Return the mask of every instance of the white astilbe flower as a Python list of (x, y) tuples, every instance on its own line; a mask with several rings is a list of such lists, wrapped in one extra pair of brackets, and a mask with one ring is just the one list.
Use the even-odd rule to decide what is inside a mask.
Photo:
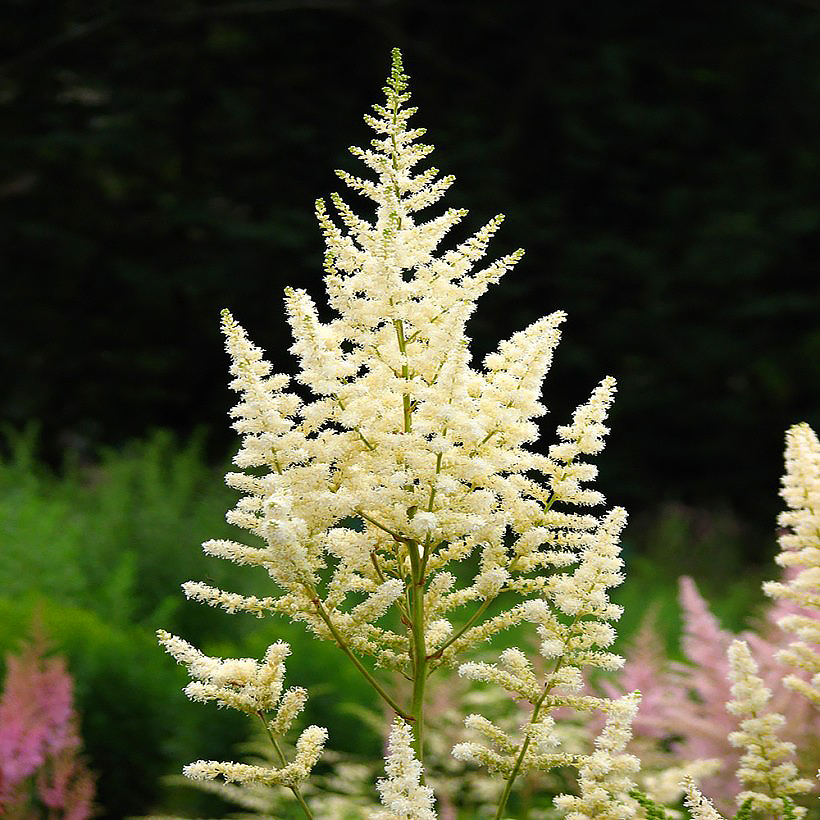
[(775, 559), (780, 566), (794, 569), (794, 575), (787, 582), (766, 582), (763, 590), (771, 597), (789, 603), (792, 611), (779, 620), (779, 625), (798, 639), (778, 653), (777, 659), (803, 673), (786, 676), (783, 684), (808, 698), (815, 705), (820, 707), (820, 442), (811, 427), (806, 423), (793, 426), (786, 433), (786, 470), (782, 483), (781, 495), (789, 508), (780, 514), (779, 524), (787, 530), (779, 537), (781, 551)]
[[(186, 641), (163, 630), (156, 633), (160, 643), (178, 662), (185, 665), (194, 680), (185, 687), (185, 694), (193, 700), (203, 702), (211, 701), (261, 718), (274, 736), (281, 736), (287, 733), (296, 717), (303, 710), (307, 700), (307, 691), (297, 686), (283, 692), (285, 669), (284, 660), (290, 653), (289, 644), (279, 641), (269, 647), (261, 664), (250, 658), (224, 659), (207, 656)], [(308, 776), (320, 757), (327, 739), (327, 729), (311, 725), (302, 732), (296, 743), (296, 755), (293, 761), (277, 768), (218, 761), (198, 761), (185, 767), (183, 773), (191, 779), (210, 780), (221, 776), (226, 782), (267, 784), (293, 787)]]
[(684, 791), (684, 804), (690, 811), (692, 820), (725, 820), (714, 807), (707, 797), (702, 794), (692, 777), (686, 776), (681, 783)]
[(385, 769), (387, 777), (376, 782), (382, 805), (388, 810), (371, 813), (370, 820), (435, 820), (433, 790), (421, 783), (422, 767), (414, 754), (412, 746), (412, 730), (406, 722), (397, 718), (393, 725), (389, 738)]
[(220, 777), (226, 782), (248, 784), (277, 785), (292, 787), (307, 779), (321, 756), (327, 739), (327, 730), (317, 726), (310, 726), (302, 732), (296, 744), (296, 756), (292, 762), (279, 768), (229, 762), (211, 761), (197, 761), (184, 767), (183, 774), (192, 780), (213, 780)]
[[(779, 740), (776, 733), (786, 720), (778, 713), (766, 713), (765, 707), (772, 695), (758, 675), (758, 668), (745, 641), (734, 640), (728, 651), (733, 699), (727, 705), (727, 711), (741, 719), (739, 730), (731, 733), (729, 739), (732, 745), (745, 750), (737, 774), (738, 779), (745, 788), (736, 798), (738, 806), (751, 798), (752, 808), (773, 813), (778, 817), (783, 817), (784, 803), (782, 798), (812, 790), (813, 785), (810, 781), (798, 778), (796, 766), (788, 758), (794, 755), (794, 744)], [(797, 807), (793, 809), (797, 818), (805, 815), (806, 809)]]
[[(622, 658), (605, 650), (615, 639), (615, 631), (609, 622), (620, 617), (622, 608), (609, 602), (607, 590), (623, 581), (618, 538), (627, 516), (621, 508), (615, 508), (602, 519), (592, 542), (582, 549), (579, 566), (573, 572), (554, 574), (544, 585), (545, 598), (526, 601), (517, 608), (517, 618), (536, 624), (541, 641), (540, 652), (551, 668), (544, 680), (539, 681), (530, 662), (519, 649), (507, 649), (500, 655), (499, 664), (468, 662), (459, 666), (459, 674), (465, 678), (500, 685), (516, 699), (528, 700), (533, 706), (530, 721), (525, 728), (522, 740), (516, 740), (479, 715), (469, 715), (465, 721), (466, 728), (483, 735), (490, 745), (477, 741), (466, 741), (455, 745), (452, 753), (456, 759), (485, 767), (492, 773), (499, 773), (509, 780), (529, 771), (573, 765), (588, 773), (594, 770), (609, 748), (623, 738), (616, 733), (626, 726), (627, 738), (631, 718), (626, 720), (629, 710), (637, 707), (637, 696), (614, 701), (580, 694), (583, 684), (582, 669), (589, 666), (610, 670), (621, 668)], [(584, 712), (603, 708), (609, 715), (609, 723), (599, 739), (601, 745), (591, 758), (584, 758), (562, 752), (551, 711), (565, 705)]]
[(640, 701), (640, 693), (636, 692), (611, 702), (609, 706), (606, 724), (595, 742), (595, 751), (583, 759), (578, 771), (579, 795), (559, 795), (554, 799), (555, 806), (566, 813), (567, 820), (627, 820), (636, 816), (637, 804), (628, 794), (636, 788), (632, 777), (639, 771), (640, 763), (637, 758), (623, 751), (631, 737), (631, 725), (637, 712)]
[[(302, 289), (287, 288), (284, 303), (297, 365), (292, 381), (306, 389), (298, 396), (287, 375), (277, 374), (227, 310), (221, 316), (233, 388), (240, 400), (231, 413), (242, 442), (226, 482), (242, 494), (226, 520), (252, 534), (253, 546), (227, 538), (203, 543), (206, 554), (264, 570), (274, 584), (268, 597), (245, 596), (193, 581), (183, 587), (190, 598), (234, 612), (284, 615), (337, 646), (398, 716), (419, 727), (414, 749), (421, 760), (425, 680), (439, 666), (457, 668), (464, 652), (525, 621), (536, 623), (549, 673), (540, 681), (524, 655), (509, 649), (496, 664), (464, 664), (463, 676), (497, 683), (532, 704), (531, 718), (518, 739), (506, 741), (490, 722), (471, 717), (468, 728), (495, 746), (460, 745), (460, 753), (506, 775), (510, 788), (517, 772), (576, 763), (575, 757), (562, 751), (550, 712), (559, 707), (612, 709), (608, 701), (581, 695), (583, 667), (615, 670), (622, 660), (608, 651), (620, 609), (608, 601), (607, 590), (621, 581), (617, 541), (626, 516), (621, 509), (594, 515), (589, 508), (605, 499), (590, 486), (597, 473), (590, 459), (601, 451), (616, 381), (604, 378), (543, 455), (527, 447), (540, 437), (536, 421), (547, 412), (540, 395), (566, 316), (559, 310), (514, 333), (478, 366), (472, 364), (466, 327), (479, 298), (522, 258), (520, 250), (487, 264), (481, 262), (503, 218), (498, 215), (465, 240), (442, 244), (467, 212), (453, 208), (426, 218), (418, 214), (441, 198), (454, 179), (418, 166), (434, 149), (420, 142), (424, 129), (410, 127), (408, 82), (396, 50), (383, 102), (366, 121), (376, 134), (369, 147), (350, 150), (367, 168), (363, 177), (337, 172), (344, 185), (370, 202), (370, 212), (360, 216), (338, 193), (315, 205), (325, 244), (325, 282), (330, 318), (323, 320), (314, 300)], [(254, 712), (266, 704), (255, 676), (269, 674), (251, 661), (207, 661), (174, 644), (199, 680), (189, 685), (189, 695)], [(413, 683), (412, 704), (407, 712), (373, 673), (373, 665), (395, 670)], [(285, 696), (271, 725), (278, 731), (304, 702), (298, 692)], [(472, 579), (447, 567), (472, 558), (478, 567)], [(424, 818), (423, 787), (418, 786), (419, 816)], [(395, 728), (398, 750), (407, 729)], [(233, 777), (246, 771), (230, 768), (220, 773)], [(487, 609), (503, 595), (505, 608)], [(410, 816), (390, 804), (395, 816)], [(211, 772), (215, 763), (194, 771)]]
[[(417, 663), (411, 629), (394, 632), (379, 623), (390, 607), (400, 609), (405, 625), (411, 622), (412, 575), (426, 597), (421, 630), (431, 653), (429, 667), (454, 663), (457, 654), (522, 621), (516, 605), (488, 619), (477, 617), (503, 592), (516, 592), (525, 599), (545, 593), (545, 569), (575, 566), (581, 552), (600, 537), (601, 518), (571, 509), (601, 502), (601, 495), (585, 486), (595, 477), (595, 468), (583, 459), (600, 451), (615, 380), (606, 377), (568, 425), (558, 428), (558, 441), (545, 456), (525, 448), (539, 436), (535, 420), (546, 412), (539, 395), (566, 317), (559, 310), (516, 333), (485, 358), (483, 369), (471, 366), (466, 325), (478, 298), (521, 258), (520, 250), (482, 267), (480, 262), (503, 219), (498, 216), (463, 242), (443, 251), (439, 244), (466, 214), (454, 208), (423, 222), (416, 213), (437, 201), (453, 181), (432, 169), (415, 171), (432, 149), (418, 142), (424, 130), (409, 126), (407, 81), (397, 51), (382, 104), (367, 121), (377, 134), (369, 149), (351, 149), (373, 175), (366, 179), (340, 172), (342, 181), (374, 203), (374, 217), (359, 216), (339, 195), (332, 196), (335, 220), (323, 201), (316, 208), (326, 245), (326, 290), (334, 318), (323, 322), (310, 295), (296, 288), (286, 291), (286, 309), (298, 364), (295, 380), (311, 390), (307, 399), (295, 395), (288, 376), (276, 373), (227, 310), (221, 321), (231, 362), (232, 387), (241, 397), (231, 415), (243, 441), (234, 462), (243, 472), (229, 473), (226, 481), (243, 495), (227, 519), (261, 539), (260, 547), (214, 539), (202, 545), (208, 554), (238, 563), (262, 567), (277, 585), (278, 594), (263, 598), (241, 595), (192, 581), (184, 586), (187, 596), (230, 612), (279, 613), (300, 621), (321, 638), (411, 676)], [(458, 589), (444, 567), (478, 552), (481, 568), (474, 581)], [(451, 617), (448, 613), (476, 602), (478, 616)]]
[(160, 629), (157, 633), (160, 643), (178, 662), (185, 665), (194, 679), (183, 691), (193, 700), (204, 702), (215, 700), (221, 706), (226, 706), (251, 714), (272, 711), (278, 702), (282, 691), (285, 668), (284, 660), (290, 653), (290, 647), (284, 642), (276, 642), (269, 647), (261, 664), (250, 658), (224, 659), (207, 656), (185, 641)]

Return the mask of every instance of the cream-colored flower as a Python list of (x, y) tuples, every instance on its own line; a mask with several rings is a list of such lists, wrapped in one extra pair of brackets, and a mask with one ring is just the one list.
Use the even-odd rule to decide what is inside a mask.
[[(203, 702), (211, 701), (266, 720), (273, 713), (272, 719), (267, 722), (269, 731), (278, 736), (285, 735), (307, 702), (307, 692), (298, 686), (284, 691), (285, 659), (290, 653), (289, 644), (279, 641), (269, 647), (261, 664), (250, 658), (224, 659), (207, 656), (186, 641), (163, 630), (158, 630), (157, 635), (161, 644), (178, 662), (185, 665), (194, 680), (183, 690), (190, 699)], [(210, 780), (221, 777), (227, 782), (293, 786), (307, 778), (320, 757), (327, 739), (327, 729), (311, 725), (301, 733), (296, 744), (296, 755), (293, 761), (279, 768), (215, 761), (198, 761), (185, 767), (184, 774), (191, 779)]]
[(371, 820), (435, 820), (433, 790), (421, 783), (422, 767), (415, 757), (412, 747), (412, 731), (409, 725), (400, 719), (396, 719), (390, 734), (385, 768), (387, 777), (378, 781), (377, 787), (382, 803), (386, 810), (370, 814)]
[(686, 776), (682, 783), (684, 791), (684, 803), (691, 813), (692, 820), (725, 820), (717, 811), (709, 800), (702, 794), (691, 776)]
[[(796, 766), (788, 759), (794, 755), (794, 744), (779, 740), (776, 734), (785, 721), (781, 714), (765, 712), (771, 694), (757, 673), (758, 668), (745, 641), (734, 640), (728, 651), (733, 700), (727, 704), (727, 710), (741, 719), (739, 730), (730, 734), (729, 739), (733, 746), (745, 749), (737, 774), (739, 780), (745, 788), (737, 797), (738, 806), (751, 797), (753, 808), (773, 813), (778, 817), (783, 817), (784, 805), (782, 798), (812, 790), (813, 784), (805, 779), (798, 778)], [(794, 808), (797, 817), (805, 816), (805, 809)]]
[[(350, 149), (366, 168), (364, 177), (338, 172), (345, 186), (370, 201), (371, 212), (362, 216), (338, 195), (316, 203), (316, 213), (325, 242), (325, 284), (331, 316), (325, 320), (308, 292), (288, 287), (284, 300), (297, 366), (293, 381), (306, 389), (299, 396), (286, 375), (277, 374), (227, 310), (221, 320), (234, 389), (240, 396), (232, 415), (242, 441), (227, 483), (242, 495), (226, 520), (253, 535), (253, 546), (221, 538), (202, 545), (208, 555), (264, 569), (274, 584), (269, 597), (246, 596), (194, 582), (184, 585), (187, 596), (230, 612), (277, 613), (300, 622), (318, 638), (336, 643), (397, 714), (404, 713), (358, 658), (365, 655), (419, 683), (439, 665), (458, 666), (460, 654), (525, 621), (536, 623), (550, 672), (541, 682), (523, 653), (508, 649), (496, 664), (469, 662), (459, 669), (464, 677), (495, 682), (533, 704), (532, 719), (518, 741), (506, 740), (489, 720), (473, 715), (467, 725), (495, 747), (472, 742), (457, 745), (458, 754), (504, 773), (576, 764), (577, 758), (562, 751), (550, 712), (560, 706), (607, 709), (611, 719), (595, 753), (583, 765), (588, 788), (584, 801), (606, 780), (610, 803), (632, 763), (610, 745), (621, 741), (615, 727), (626, 725), (628, 708), (580, 694), (582, 667), (617, 668), (621, 660), (609, 651), (619, 610), (606, 593), (622, 579), (617, 543), (625, 512), (593, 514), (587, 509), (604, 501), (590, 485), (597, 471), (588, 459), (602, 450), (607, 413), (615, 392), (614, 378), (604, 378), (543, 455), (528, 448), (540, 435), (536, 421), (547, 412), (540, 393), (566, 316), (558, 310), (515, 333), (474, 367), (466, 327), (478, 299), (521, 259), (522, 251), (481, 263), (503, 218), (498, 215), (464, 241), (441, 244), (467, 213), (452, 207), (436, 216), (421, 216), (454, 182), (433, 168), (417, 168), (433, 149), (420, 141), (424, 129), (412, 128), (406, 77), (396, 50), (383, 102), (366, 120), (376, 134), (368, 149)], [(199, 678), (187, 688), (190, 696), (256, 712), (279, 708), (269, 726), (284, 730), (305, 701), (301, 689), (281, 695), (281, 672), (274, 662), (212, 660), (168, 635), (165, 646)], [(389, 817), (433, 818), (432, 795), (421, 783), (421, 766), (410, 751), (409, 726), (399, 720), (394, 726), (386, 778), (379, 787)], [(191, 765), (195, 774), (238, 779), (258, 776), (245, 768), (211, 762)], [(447, 568), (468, 558), (478, 565), (472, 580)], [(486, 611), (501, 595), (511, 599), (507, 608)], [(303, 766), (307, 751), (282, 769)]]

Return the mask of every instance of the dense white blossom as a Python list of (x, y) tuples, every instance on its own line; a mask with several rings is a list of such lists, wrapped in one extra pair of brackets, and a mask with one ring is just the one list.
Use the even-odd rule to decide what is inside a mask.
[(793, 426), (786, 433), (786, 470), (782, 483), (781, 495), (789, 508), (779, 516), (779, 523), (785, 530), (779, 539), (781, 551), (776, 558), (777, 563), (793, 574), (785, 582), (767, 582), (763, 587), (767, 594), (789, 604), (792, 611), (780, 618), (779, 625), (797, 639), (778, 654), (778, 659), (802, 673), (786, 676), (784, 683), (820, 707), (820, 442), (811, 427), (806, 423)]
[(388, 810), (375, 812), (370, 815), (371, 820), (435, 820), (433, 790), (421, 783), (422, 766), (415, 757), (412, 747), (412, 731), (409, 725), (402, 720), (397, 718), (393, 725), (389, 738), (385, 770), (387, 777), (376, 782), (382, 805)]
[[(771, 812), (778, 817), (783, 816), (784, 803), (782, 798), (811, 790), (813, 785), (809, 780), (798, 778), (796, 766), (789, 758), (794, 755), (795, 748), (793, 743), (781, 741), (776, 735), (786, 720), (779, 714), (764, 711), (771, 695), (758, 674), (758, 668), (745, 641), (735, 639), (728, 650), (733, 699), (727, 705), (728, 711), (741, 719), (739, 730), (731, 733), (728, 738), (733, 745), (744, 750), (737, 773), (738, 779), (745, 788), (736, 798), (739, 805), (750, 797), (754, 809)], [(793, 810), (798, 818), (805, 815), (805, 809), (797, 807)]]
[[(615, 380), (606, 377), (566, 425), (558, 428), (558, 440), (544, 456), (526, 448), (539, 436), (535, 420), (547, 411), (539, 398), (565, 316), (560, 310), (514, 334), (485, 358), (483, 368), (472, 367), (465, 327), (479, 296), (522, 256), (519, 251), (482, 267), (478, 264), (503, 219), (496, 217), (465, 241), (438, 249), (466, 212), (452, 209), (424, 222), (416, 213), (439, 199), (453, 179), (413, 168), (432, 150), (418, 141), (424, 130), (410, 128), (406, 79), (397, 60), (385, 90), (387, 102), (366, 119), (377, 134), (369, 150), (352, 149), (375, 176), (365, 180), (342, 172), (341, 179), (375, 204), (373, 220), (360, 216), (336, 194), (331, 198), (339, 223), (320, 200), (316, 211), (326, 242), (326, 289), (334, 318), (323, 322), (310, 295), (296, 288), (286, 291), (286, 310), (298, 364), (295, 381), (310, 389), (310, 397), (300, 397), (284, 374), (273, 374), (261, 351), (226, 310), (222, 325), (231, 362), (232, 387), (241, 397), (231, 415), (243, 441), (234, 462), (243, 472), (228, 474), (227, 482), (244, 494), (227, 519), (259, 538), (261, 547), (217, 539), (204, 544), (207, 554), (264, 568), (280, 589), (278, 596), (244, 596), (195, 582), (184, 585), (188, 596), (233, 612), (281, 613), (304, 623), (317, 635), (412, 675), (411, 635), (378, 624), (391, 606), (404, 607), (405, 590), (417, 558), (429, 596), (424, 614), (425, 645), (439, 651), (430, 664), (451, 663), (459, 652), (522, 620), (514, 608), (459, 632), (447, 613), (470, 604), (490, 601), (506, 590), (526, 596), (547, 592), (544, 569), (572, 567), (581, 552), (601, 537), (601, 520), (571, 507), (600, 503), (601, 495), (587, 487), (596, 469), (583, 459), (600, 451)], [(472, 584), (456, 589), (444, 567), (473, 553), (480, 555), (480, 572)], [(572, 580), (553, 580), (551, 595), (568, 610), (573, 604)]]
[[(261, 664), (252, 658), (226, 659), (207, 656), (186, 641), (160, 629), (157, 634), (161, 644), (178, 662), (185, 665), (194, 680), (185, 687), (185, 694), (194, 701), (211, 701), (261, 718), (274, 736), (281, 736), (287, 733), (296, 717), (303, 710), (307, 700), (307, 692), (299, 686), (284, 690), (285, 658), (291, 653), (288, 644), (279, 641), (269, 647)], [(227, 782), (293, 786), (307, 778), (320, 757), (327, 739), (327, 729), (311, 725), (303, 731), (296, 742), (296, 754), (292, 762), (277, 768), (218, 761), (198, 761), (185, 767), (184, 774), (191, 779), (210, 780), (221, 776)]]
[[(566, 316), (558, 310), (514, 333), (478, 366), (472, 364), (466, 327), (479, 297), (521, 259), (521, 250), (482, 265), (490, 241), (503, 221), (499, 215), (461, 242), (448, 237), (467, 212), (452, 208), (429, 218), (419, 213), (439, 200), (454, 180), (433, 168), (417, 169), (433, 148), (419, 141), (425, 130), (408, 125), (413, 114), (399, 53), (395, 52), (384, 101), (366, 121), (376, 134), (368, 149), (350, 149), (366, 168), (364, 177), (338, 172), (346, 187), (370, 200), (371, 212), (363, 217), (337, 194), (315, 206), (325, 245), (325, 284), (330, 316), (326, 321), (304, 289), (287, 288), (284, 303), (297, 365), (294, 377), (275, 373), (227, 309), (221, 317), (237, 404), (230, 414), (242, 442), (226, 482), (241, 494), (227, 521), (251, 534), (252, 544), (222, 538), (203, 544), (206, 554), (264, 570), (273, 582), (270, 596), (248, 596), (192, 581), (183, 587), (190, 598), (234, 612), (283, 615), (303, 624), (319, 638), (335, 643), (411, 730), (400, 718), (394, 727), (381, 800), (393, 817), (432, 817), (432, 794), (421, 783), (424, 681), (438, 666), (458, 667), (463, 653), (517, 624), (535, 623), (547, 671), (539, 674), (520, 650), (506, 650), (496, 664), (476, 661), (460, 665), (463, 677), (496, 683), (532, 704), (531, 721), (512, 739), (482, 715), (470, 715), (466, 728), (482, 740), (460, 743), (453, 753), (503, 773), (510, 787), (518, 771), (580, 764), (587, 784), (607, 781), (611, 798), (632, 763), (607, 740), (628, 725), (627, 706), (581, 694), (583, 667), (615, 670), (623, 661), (608, 650), (621, 609), (610, 602), (606, 591), (622, 581), (618, 539), (626, 514), (620, 509), (595, 515), (589, 508), (605, 500), (591, 485), (597, 471), (589, 459), (601, 451), (616, 381), (604, 378), (543, 453), (529, 448), (539, 437), (538, 419), (548, 411), (540, 395)], [(201, 680), (188, 688), (191, 695), (254, 711), (265, 700), (253, 677), (268, 673), (249, 662), (204, 661), (176, 643), (167, 643)], [(551, 711), (567, 706), (584, 711), (603, 708), (611, 719), (592, 758), (580, 759), (561, 750)], [(413, 683), (412, 705), (402, 705), (379, 683), (373, 665), (394, 669)], [(190, 771), (239, 780), (248, 772), (230, 764), (199, 763)], [(477, 571), (471, 579), (449, 566), (473, 558)], [(300, 694), (284, 695), (279, 712), (302, 708)], [(287, 721), (276, 716), (271, 724), (277, 730)], [(504, 607), (487, 610), (503, 595)]]

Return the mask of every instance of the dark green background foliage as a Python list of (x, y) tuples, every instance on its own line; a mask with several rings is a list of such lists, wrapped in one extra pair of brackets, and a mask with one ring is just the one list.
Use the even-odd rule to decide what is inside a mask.
[[(471, 328), (479, 354), (540, 315), (560, 307), (571, 316), (546, 395), (555, 422), (562, 421), (605, 372), (621, 380), (611, 445), (602, 463), (608, 496), (635, 509), (666, 496), (700, 504), (729, 505), (770, 527), (784, 427), (801, 419), (818, 422), (820, 175), (820, 4), (809, 0), (730, 0), (659, 5), (653, 0), (516, 2), (489, 0), (326, 0), (45, 2), (6, 0), (0, 22), (0, 191), (4, 307), (2, 416), (16, 425), (41, 419), (48, 454), (122, 442), (154, 425), (185, 431), (203, 423), (221, 430), (229, 399), (217, 328), (218, 310), (227, 304), (283, 370), (292, 371), (280, 297), (286, 283), (319, 293), (322, 247), (312, 216), (313, 200), (338, 188), (332, 167), (357, 170), (345, 147), (371, 138), (360, 117), (378, 97), (392, 45), (402, 47), (437, 165), (460, 179), (447, 203), (471, 208), (470, 228), (501, 210), (509, 215), (494, 252), (526, 247), (525, 261), (482, 303)], [(213, 452), (222, 454), (230, 439), (220, 431)]]

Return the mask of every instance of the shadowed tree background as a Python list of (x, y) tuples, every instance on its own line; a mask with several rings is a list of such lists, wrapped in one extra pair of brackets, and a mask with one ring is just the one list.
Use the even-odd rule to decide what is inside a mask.
[(601, 478), (608, 497), (636, 511), (670, 498), (701, 506), (727, 507), (771, 532), (784, 429), (796, 420), (819, 421), (820, 295), (816, 270), (820, 239), (820, 4), (803, 0), (732, 0), (671, 4), (660, 13), (656, 2), (523, 2), (415, 0), (83, 1), (6, 0), (0, 13), (0, 191), (4, 312), (2, 418), (16, 428), (38, 421), (44, 457), (58, 464), (66, 450), (87, 458), (99, 444), (118, 445), (157, 426), (184, 432), (207, 425), (214, 458), (228, 451), (226, 361), (218, 334), (218, 310), (227, 305), (283, 371), (292, 371), (281, 299), (285, 284), (320, 292), (322, 245), (312, 214), (314, 199), (338, 188), (332, 168), (358, 169), (344, 149), (371, 138), (360, 117), (377, 97), (392, 45), (402, 47), (422, 125), (437, 148), (432, 161), (459, 179), (446, 202), (470, 208), (469, 229), (501, 210), (509, 217), (494, 246), (497, 255), (523, 245), (527, 257), (482, 303), (472, 325), (478, 354), (541, 315), (560, 307), (571, 317), (545, 393), (553, 424), (562, 422), (604, 373), (621, 383)]

